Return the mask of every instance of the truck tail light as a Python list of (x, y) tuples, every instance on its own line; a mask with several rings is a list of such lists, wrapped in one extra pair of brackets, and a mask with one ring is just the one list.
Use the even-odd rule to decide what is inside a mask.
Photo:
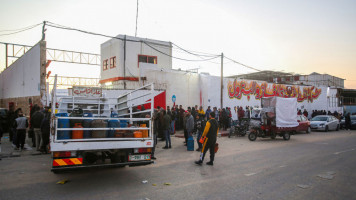
[(65, 152), (53, 152), (53, 157), (74, 157), (76, 156), (76, 152), (67, 151)]
[(135, 148), (134, 151), (134, 153), (151, 153), (152, 149), (150, 148)]

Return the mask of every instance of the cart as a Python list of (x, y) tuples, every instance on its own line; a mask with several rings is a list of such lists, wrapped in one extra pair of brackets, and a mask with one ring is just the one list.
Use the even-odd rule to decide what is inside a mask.
[(255, 141), (258, 137), (275, 139), (277, 135), (278, 136), (283, 137), (284, 140), (289, 140), (291, 135), (295, 133), (299, 124), (297, 120), (297, 100), (298, 99), (294, 98), (269, 97), (261, 99), (261, 111), (260, 115), (261, 119), (260, 121), (256, 120), (251, 120), (250, 125), (250, 129), (248, 137), (250, 141)]

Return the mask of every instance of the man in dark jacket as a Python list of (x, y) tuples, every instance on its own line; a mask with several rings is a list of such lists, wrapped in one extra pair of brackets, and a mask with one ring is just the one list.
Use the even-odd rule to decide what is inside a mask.
[(50, 132), (50, 121), (51, 113), (48, 112), (48, 108), (47, 110), (46, 108), (47, 112), (45, 112), (45, 116), (43, 120), (42, 119), (41, 127), (42, 141), (41, 151), (44, 153), (48, 153), (48, 148)]
[(41, 112), (39, 107), (36, 107), (35, 113), (32, 115), (31, 120), (31, 125), (34, 131), (36, 142), (36, 150), (38, 151), (42, 150), (40, 149), (41, 147), (43, 142), (42, 141), (41, 124), (44, 117), (44, 114)]
[(163, 117), (163, 122), (162, 127), (164, 135), (165, 135), (166, 145), (166, 146), (162, 148), (165, 149), (171, 148), (171, 141), (169, 129), (170, 129), (171, 119), (169, 115), (167, 114), (165, 110), (162, 111)]
[(202, 137), (206, 137), (204, 141), (200, 157), (201, 158), (197, 161), (194, 162), (199, 165), (201, 165), (202, 164), (207, 151), (208, 149), (210, 152), (210, 161), (205, 164), (209, 165), (213, 165), (215, 154), (215, 146), (219, 129), (218, 127), (218, 123), (215, 118), (215, 113), (213, 112), (211, 112), (209, 116), (210, 119), (209, 120), (206, 124)]

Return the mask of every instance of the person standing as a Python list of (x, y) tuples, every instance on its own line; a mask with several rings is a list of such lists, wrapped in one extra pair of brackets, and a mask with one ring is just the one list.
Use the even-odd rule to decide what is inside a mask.
[(34, 113), (31, 118), (30, 123), (31, 121), (31, 125), (34, 131), (36, 144), (36, 149), (37, 151), (41, 151), (41, 147), (43, 142), (42, 140), (41, 125), (43, 118), (44, 120), (44, 115), (41, 111), (40, 113), (40, 107), (36, 107), (35, 109), (36, 109)]
[(191, 137), (193, 133), (194, 127), (194, 121), (193, 117), (189, 111), (187, 113), (187, 117), (186, 128), (187, 132), (186, 143), (188, 139), (188, 137)]
[(212, 112), (211, 108), (209, 105), (205, 112), (205, 115), (206, 119), (209, 119), (209, 115), (211, 111)]
[(167, 114), (165, 110), (162, 111), (163, 116), (163, 120), (162, 129), (165, 136), (166, 146), (163, 147), (163, 149), (166, 149), (171, 148), (171, 142), (170, 133), (169, 128), (170, 130), (171, 119), (169, 115)]
[(219, 132), (218, 123), (215, 118), (215, 113), (213, 112), (211, 112), (209, 116), (210, 119), (209, 120), (206, 124), (202, 137), (206, 137), (204, 141), (203, 146), (201, 152), (200, 159), (197, 161), (194, 162), (198, 165), (200, 165), (202, 164), (207, 151), (209, 150), (210, 154), (210, 161), (205, 164), (209, 165), (213, 165), (215, 154), (215, 146), (217, 138), (218, 132)]
[(345, 129), (347, 130), (351, 130), (351, 120), (350, 113), (346, 113), (348, 114), (345, 116)]
[(171, 112), (171, 121), (172, 119), (171, 124), (171, 134), (173, 135), (175, 132), (175, 124), (177, 113), (175, 109), (173, 108), (175, 107), (172, 107)]
[(202, 149), (202, 145), (199, 141), (201, 137), (204, 130), (206, 124), (205, 117), (206, 116), (201, 115), (197, 115), (196, 125), (197, 127), (197, 137), (198, 149), (197, 147), (196, 151), (201, 151)]
[(14, 124), (16, 117), (15, 118), (15, 113), (14, 106), (11, 106), (9, 109), (9, 111), (7, 115), (9, 116), (7, 116), (8, 120), (9, 134), (10, 143), (11, 142), (12, 142), (14, 138), (14, 136), (16, 129), (14, 128)]
[(200, 106), (198, 113), (201, 114), (205, 115), (205, 113), (202, 106)]
[(45, 116), (44, 117), (41, 123), (41, 131), (42, 137), (41, 135), (42, 141), (42, 145), (40, 149), (43, 153), (48, 153), (48, 148), (50, 132), (50, 121), (51, 113), (48, 112), (48, 108), (46, 108)]
[(15, 150), (19, 150), (20, 146), (22, 151), (24, 148), (25, 141), (26, 135), (26, 129), (28, 126), (28, 122), (27, 118), (23, 115), (22, 111), (19, 111), (19, 117), (15, 119), (15, 123), (14, 126), (16, 129), (16, 145)]

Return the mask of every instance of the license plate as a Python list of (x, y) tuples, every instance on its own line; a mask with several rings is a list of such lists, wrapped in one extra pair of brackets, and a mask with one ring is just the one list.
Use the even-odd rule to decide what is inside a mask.
[(129, 161), (136, 161), (147, 160), (151, 160), (151, 159), (150, 155), (129, 155)]

